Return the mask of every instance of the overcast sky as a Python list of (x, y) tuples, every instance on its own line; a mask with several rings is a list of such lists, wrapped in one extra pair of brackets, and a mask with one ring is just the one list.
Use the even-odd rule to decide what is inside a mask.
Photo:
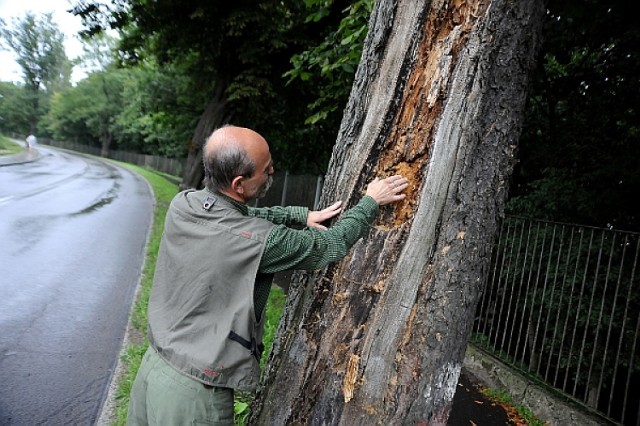
[[(71, 8), (72, 3), (68, 0), (0, 0), (0, 16), (8, 27), (13, 25), (13, 18), (23, 18), (25, 14), (29, 11), (37, 15), (52, 12), (54, 21), (65, 35), (65, 48), (68, 58), (73, 59), (82, 54), (82, 45), (76, 35), (78, 31), (82, 29), (81, 19), (65, 11)], [(12, 51), (8, 51), (0, 50), (0, 81), (22, 81), (22, 75), (20, 67), (17, 65)], [(76, 67), (73, 74), (72, 80), (76, 81), (84, 74)]]

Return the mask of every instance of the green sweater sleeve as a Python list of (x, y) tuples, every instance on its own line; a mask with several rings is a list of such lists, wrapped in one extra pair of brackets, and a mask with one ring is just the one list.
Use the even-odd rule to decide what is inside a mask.
[(269, 221), (277, 225), (306, 225), (306, 222), (309, 209), (305, 207), (295, 206), (279, 207), (281, 206), (275, 206), (273, 207), (268, 207), (260, 208), (248, 207), (248, 215), (258, 217)]
[(372, 197), (364, 196), (356, 206), (346, 212), (335, 224), (325, 231), (314, 228), (307, 228), (300, 230), (289, 228), (284, 225), (275, 226), (267, 238), (265, 249), (260, 265), (260, 271), (264, 273), (274, 273), (286, 270), (297, 269), (320, 269), (332, 262), (342, 259), (355, 242), (366, 234), (379, 212), (378, 205)]

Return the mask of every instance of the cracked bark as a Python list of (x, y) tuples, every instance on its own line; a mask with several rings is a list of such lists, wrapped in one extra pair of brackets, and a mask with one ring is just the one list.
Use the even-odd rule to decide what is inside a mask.
[(370, 30), (332, 157), (322, 196), (323, 206), (339, 198), (353, 205), (359, 200), (367, 183), (375, 177), (401, 173), (412, 182), (405, 202), (385, 208), (367, 236), (355, 245), (346, 259), (322, 271), (296, 273), (262, 385), (252, 409), (251, 424), (446, 424), (481, 288), (489, 268), (490, 254), (503, 208), (521, 126), (528, 78), (539, 43), (543, 9), (541, 2), (482, 1), (393, 1), (377, 1), (370, 23)]

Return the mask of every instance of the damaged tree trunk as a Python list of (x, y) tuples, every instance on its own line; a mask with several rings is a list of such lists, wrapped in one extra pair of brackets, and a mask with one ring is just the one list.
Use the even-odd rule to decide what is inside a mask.
[(355, 245), (346, 259), (322, 271), (295, 276), (263, 382), (254, 405), (251, 422), (259, 424), (446, 424), (449, 414), (482, 285), (487, 274), (497, 228), (503, 209), (524, 110), (528, 77), (538, 48), (544, 10), (541, 1), (474, 0), (468, 1), (379, 0), (374, 9), (361, 63), (334, 150), (322, 197), (322, 206), (342, 198), (351, 206), (359, 200), (367, 183), (377, 176), (401, 174), (412, 182), (403, 203), (386, 207), (368, 235)]

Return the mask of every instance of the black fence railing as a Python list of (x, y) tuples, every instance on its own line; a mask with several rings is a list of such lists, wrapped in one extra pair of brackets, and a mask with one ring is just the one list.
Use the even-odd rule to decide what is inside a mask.
[(640, 369), (640, 361), (637, 356), (640, 325), (640, 273), (639, 269), (640, 234), (613, 230), (508, 217), (504, 221), (493, 256), (490, 276), (477, 310), (472, 342), (492, 352), (504, 361), (593, 408), (620, 423), (634, 425), (638, 424)]

